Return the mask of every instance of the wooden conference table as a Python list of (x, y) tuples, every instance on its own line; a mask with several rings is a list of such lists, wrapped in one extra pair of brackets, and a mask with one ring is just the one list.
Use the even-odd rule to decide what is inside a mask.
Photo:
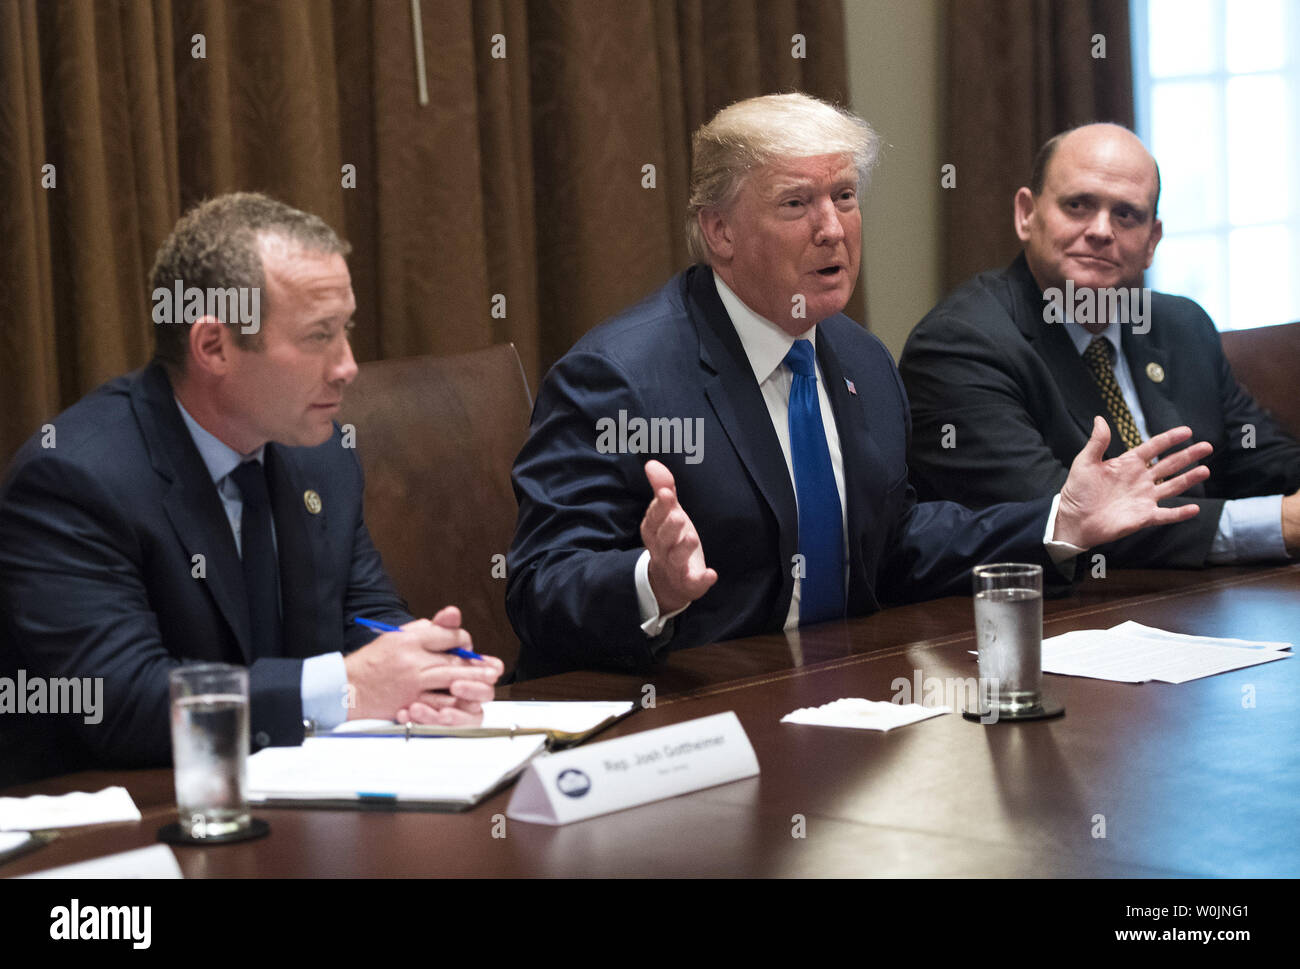
[[(258, 811), (273, 825), (270, 837), (243, 845), (175, 849), (186, 876), (787, 876), (1300, 875), (1300, 663), (1289, 659), (1182, 684), (1125, 684), (1047, 675), (1045, 690), (1067, 705), (1064, 719), (983, 726), (950, 714), (884, 733), (779, 724), (785, 712), (843, 697), (891, 698), (895, 678), (976, 676), (971, 601), (954, 597), (805, 631), (795, 642), (773, 634), (673, 654), (651, 674), (573, 673), (501, 689), (502, 698), (642, 698), (649, 682), (657, 700), (607, 732), (603, 739), (734, 709), (759, 756), (760, 776), (556, 829), (509, 820), (498, 838), (510, 789), (463, 814), (277, 809)], [(1133, 620), (1175, 631), (1294, 642), (1300, 632), (1300, 566), (1192, 571), (1128, 571), (1082, 582), (1070, 597), (1045, 602), (1045, 636)], [(5, 877), (150, 844), (158, 827), (175, 817), (170, 770), (86, 772), (8, 789), (5, 794), (58, 793), (124, 784), (145, 816), (142, 822), (68, 831), (54, 844), (4, 866)], [(793, 836), (801, 814), (805, 837)]]

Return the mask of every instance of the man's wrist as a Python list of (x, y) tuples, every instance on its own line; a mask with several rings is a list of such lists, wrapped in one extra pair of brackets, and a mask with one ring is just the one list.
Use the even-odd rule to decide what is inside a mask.
[(1061, 530), (1059, 526), (1059, 511), (1062, 497), (1059, 492), (1053, 499), (1046, 525), (1044, 536), (1044, 544), (1048, 553), (1054, 564), (1061, 565), (1076, 556), (1085, 552), (1086, 548), (1059, 537)]

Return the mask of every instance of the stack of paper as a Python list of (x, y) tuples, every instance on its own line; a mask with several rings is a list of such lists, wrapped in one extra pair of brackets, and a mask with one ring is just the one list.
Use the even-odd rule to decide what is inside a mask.
[(497, 737), (483, 739), (327, 736), (307, 739), (300, 747), (270, 747), (248, 758), (249, 801), (254, 803), (360, 807), (364, 802), (383, 806), (463, 809), (477, 803), (517, 775), (532, 757), (545, 748), (545, 736)]
[(141, 814), (126, 789), (120, 786), (112, 786), (95, 793), (75, 792), (62, 795), (35, 795), (27, 797), (0, 797), (0, 831), (28, 831), (121, 821), (139, 821)]
[(328, 735), (334, 737), (385, 736), (478, 738), (534, 734), (545, 735), (550, 750), (557, 750), (580, 743), (632, 712), (635, 706), (631, 701), (493, 701), (483, 704), (482, 724), (471, 727), (449, 727), (433, 725), (397, 724), (391, 721), (370, 719), (346, 721)]
[(800, 708), (782, 718), (781, 723), (790, 723), (878, 730), (884, 731), (932, 717), (953, 712), (949, 706), (926, 707), (915, 703), (903, 704), (886, 701), (871, 701), (861, 698), (841, 698), (818, 707)]
[(1137, 683), (1154, 680), (1171, 683), (1181, 683), (1227, 671), (1288, 658), (1293, 645), (1285, 642), (1261, 642), (1195, 636), (1164, 631), (1129, 621), (1106, 630), (1079, 630), (1042, 640), (1042, 664), (1044, 672)]

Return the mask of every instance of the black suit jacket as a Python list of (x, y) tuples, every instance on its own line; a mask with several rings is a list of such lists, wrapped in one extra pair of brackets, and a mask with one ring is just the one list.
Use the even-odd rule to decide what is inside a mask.
[[(1007, 270), (980, 274), (930, 311), (909, 336), (899, 367), (913, 407), (915, 428), (910, 457), (914, 485), (923, 497), (946, 498), (976, 507), (1056, 493), (1065, 481), (1070, 464), (1090, 435), (1094, 414), (1111, 419), (1098, 388), (1062, 325), (1043, 323), (1044, 300), (1022, 254)], [(1125, 326), (1121, 341), (1150, 435), (1184, 424), (1193, 428), (1193, 441), (1211, 442), (1210, 479), (1167, 505), (1195, 501), (1202, 510), (1192, 521), (1146, 530), (1099, 549), (1113, 565), (1198, 567), (1205, 564), (1225, 499), (1293, 492), (1300, 484), (1300, 444), (1288, 437), (1235, 380), (1211, 320), (1195, 302), (1153, 292), (1150, 330), (1142, 335)], [(1125, 450), (1112, 421), (1108, 458)], [(945, 448), (945, 425), (951, 425), (955, 439)], [(1253, 443), (1243, 430), (1248, 424), (1255, 429)]]
[[(766, 404), (708, 267), (696, 265), (648, 299), (585, 335), (547, 374), (534, 409), (530, 435), (514, 466), (513, 480), (520, 511), (508, 560), (507, 611), (521, 640), (519, 679), (580, 667), (639, 668), (661, 652), (783, 628), (791, 599), (798, 532), (794, 490)], [(1050, 499), (974, 513), (951, 503), (918, 504), (909, 483), (905, 458), (909, 428), (908, 404), (891, 356), (880, 342), (842, 314), (817, 325), (816, 349), (834, 411), (843, 452), (849, 537), (848, 613), (869, 614), (885, 604), (970, 592), (969, 569), (981, 561), (1008, 559), (1041, 563), (1059, 580), (1041, 543)], [(633, 577), (642, 546), (638, 528), (652, 495), (642, 467), (650, 456), (663, 461), (675, 476), (679, 499), (699, 531), (706, 560), (718, 572), (718, 583), (651, 640), (642, 632)], [(603, 453), (596, 447), (598, 420), (626, 417), (703, 419), (703, 450), (698, 463), (687, 463), (687, 454)]]
[[(25, 669), (28, 677), (103, 677), (103, 722), (88, 726), (76, 715), (0, 716), (12, 748), (0, 750), (10, 764), (27, 761), (26, 773), (56, 773), (94, 764), (124, 766), (166, 765), (170, 759), (168, 674), (183, 658), (250, 665), (251, 729), (255, 746), (299, 743), (303, 734), (300, 687), (303, 657), (358, 648), (374, 635), (350, 622), (356, 614), (394, 623), (410, 621), (405, 605), (392, 588), (362, 518), (362, 473), (353, 449), (343, 447), (337, 427), (331, 440), (314, 449), (266, 445), (265, 462), (273, 505), (281, 576), (284, 656), (252, 656), (243, 574), (228, 519), (206, 467), (180, 415), (166, 373), (156, 364), (104, 385), (55, 419), (53, 441), (39, 432), (16, 455), (0, 494), (0, 672)], [(322, 499), (319, 513), (310, 513), (303, 496), (311, 489)]]

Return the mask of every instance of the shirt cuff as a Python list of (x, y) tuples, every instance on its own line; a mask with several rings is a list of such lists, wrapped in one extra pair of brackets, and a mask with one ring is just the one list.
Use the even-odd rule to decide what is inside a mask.
[(1063, 541), (1057, 541), (1053, 539), (1061, 495), (1058, 493), (1053, 500), (1047, 521), (1043, 542), (1049, 556), (1054, 564), (1059, 566), (1088, 550)]
[(649, 639), (659, 635), (668, 622), (685, 610), (687, 606), (660, 617), (658, 604), (650, 583), (648, 572), (650, 554), (648, 549), (642, 552), (637, 561), (634, 574), (642, 630)]
[(342, 652), (333, 652), (304, 659), (302, 664), (301, 693), (303, 717), (314, 721), (318, 730), (329, 730), (343, 723), (347, 718), (348, 681)]
[(1260, 560), (1284, 560), (1288, 558), (1282, 531), (1281, 517), (1282, 495), (1272, 495), (1225, 501), (1207, 559), (1208, 563), (1217, 565)]

